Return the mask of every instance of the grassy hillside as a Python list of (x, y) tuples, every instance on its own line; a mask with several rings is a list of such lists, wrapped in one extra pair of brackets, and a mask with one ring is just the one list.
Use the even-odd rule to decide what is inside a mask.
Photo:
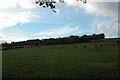
[[(14, 49), (12, 50), (3, 51), (3, 77), (6, 78), (78, 78), (91, 77), (96, 78), (94, 77), (101, 78), (105, 78), (118, 77), (118, 44), (117, 44), (110, 40), (106, 40), (102, 42), (81, 43), (79, 44), (58, 45), (50, 45), (31, 48)], [(102, 46), (99, 45), (103, 44), (102, 45)]]

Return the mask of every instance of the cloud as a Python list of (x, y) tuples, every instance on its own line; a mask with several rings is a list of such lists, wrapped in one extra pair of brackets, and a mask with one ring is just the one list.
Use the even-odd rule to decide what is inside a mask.
[(8, 27), (12, 27), (16, 25), (17, 24), (21, 24), (28, 23), (34, 20), (35, 18), (36, 17), (37, 17), (33, 12), (29, 11), (24, 11), (22, 12), (12, 13), (0, 12), (0, 29), (2, 29)]
[[(31, 38), (25, 35), (23, 34), (25, 33), (17, 34), (19, 32), (12, 32), (12, 36), (11, 34), (7, 34), (11, 32), (7, 31), (9, 32), (7, 33), (3, 33), (6, 28), (9, 27), (14, 27), (18, 24), (22, 25), (28, 23), (36, 21), (36, 19), (38, 19), (41, 17), (35, 12), (33, 12), (34, 8), (36, 8), (37, 5), (35, 5), (35, 0), (0, 0), (0, 41), (6, 41), (10, 42), (11, 41), (18, 41), (30, 39)], [(14, 35), (15, 34), (17, 35)]]
[(30, 37), (27, 35), (26, 35), (24, 31), (23, 31), (17, 30), (19, 31), (15, 31), (7, 33), (1, 33), (0, 31), (0, 42), (6, 42), (4, 41), (11, 42), (16, 41), (14, 42), (18, 41), (22, 41), (27, 40), (32, 38)]
[[(118, 37), (118, 33), (120, 33), (118, 29), (118, 24), (117, 26), (118, 20), (117, 22), (118, 18), (118, 1), (120, 0), (86, 0), (89, 1), (85, 4), (82, 2), (78, 2), (74, 0), (65, 0), (67, 6), (78, 7), (82, 9), (87, 13), (85, 14), (90, 14), (94, 15), (98, 18), (100, 19), (101, 17), (105, 20), (102, 21), (98, 20), (99, 22), (94, 21), (96, 20), (92, 21), (97, 25), (92, 25), (94, 26), (93, 29), (93, 33), (105, 33), (106, 37)], [(109, 19), (107, 18), (108, 16), (109, 18)], [(112, 20), (109, 20), (110, 19)]]
[(35, 19), (41, 17), (39, 16), (34, 12), (31, 10), (36, 7), (35, 2), (34, 4), (35, 0), (0, 0), (0, 29), (3, 29), (7, 27), (12, 27), (18, 24), (22, 24), (29, 23), (35, 20)]
[(93, 32), (96, 33), (105, 33), (106, 38), (113, 38), (118, 37), (118, 30), (119, 32), (118, 27), (118, 23), (108, 22), (105, 21), (103, 22), (104, 21), (100, 22), (95, 25), (97, 27), (94, 27)]
[(94, 0), (88, 0), (88, 3), (84, 4), (84, 3), (73, 0), (65, 0), (66, 4), (66, 5), (71, 6), (79, 7), (85, 10), (86, 12), (87, 13), (94, 14), (98, 16), (105, 16), (118, 17), (118, 5), (117, 1), (119, 0), (116, 0), (116, 2), (112, 0), (111, 1), (111, 2), (107, 0), (106, 1), (104, 0), (98, 0), (100, 1)]
[(119, 0), (86, 0), (89, 2), (119, 2)]
[(31, 35), (25, 35), (27, 34), (23, 31), (19, 31), (6, 33), (1, 33), (0, 31), (0, 42), (4, 42), (5, 41), (9, 42), (16, 41), (14, 42), (18, 41), (22, 41), (32, 39), (44, 39), (51, 38), (64, 37), (64, 34), (72, 33), (77, 31), (79, 29), (78, 25), (77, 27), (72, 27), (67, 26), (57, 29), (53, 29), (52, 31), (52, 29), (49, 31), (47, 31), (36, 33), (33, 35), (29, 34)]
[(36, 7), (35, 2), (35, 0), (0, 0), (0, 9), (10, 8), (14, 8), (18, 6), (22, 8), (27, 9), (35, 8)]
[(1, 32), (0, 35), (0, 43), (2, 38), (3, 38), (3, 34)]
[(49, 31), (40, 32), (34, 35), (45, 36), (52, 36), (63, 35), (74, 32), (80, 28), (78, 26), (73, 28), (73, 27), (66, 26), (58, 29), (56, 29)]
[(84, 6), (80, 6), (85, 9), (86, 12), (98, 15), (99, 16), (106, 16), (117, 17), (118, 15), (118, 3), (116, 2), (96, 2), (92, 3), (88, 3), (88, 5)]
[(16, 1), (18, 0), (0, 0), (0, 9), (8, 8), (9, 6), (9, 8), (12, 7), (16, 7)]
[(27, 9), (35, 8), (37, 5), (35, 5), (35, 0), (19, 0), (18, 3), (22, 8)]
[(9, 42), (16, 41), (14, 42), (18, 41), (22, 41), (26, 40), (31, 39), (30, 37), (23, 35), (15, 36), (11, 36), (5, 35), (7, 36), (3, 35), (5, 36), (1, 38), (0, 41), (1, 42), (5, 42), (5, 41)]

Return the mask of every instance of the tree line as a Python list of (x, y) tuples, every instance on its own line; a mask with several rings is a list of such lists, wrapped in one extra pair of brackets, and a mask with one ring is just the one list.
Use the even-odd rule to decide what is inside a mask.
[(105, 37), (104, 33), (100, 33), (102, 34), (98, 34), (88, 35), (78, 36), (72, 35), (67, 37), (57, 38), (41, 39), (43, 40), (37, 39), (24, 41), (16, 42), (6, 43), (8, 42), (2, 43), (2, 50), (5, 50), (18, 48), (33, 47), (35, 47), (45, 45), (51, 45), (64, 44), (68, 44), (81, 43), (90, 42), (102, 39), (106, 38)]

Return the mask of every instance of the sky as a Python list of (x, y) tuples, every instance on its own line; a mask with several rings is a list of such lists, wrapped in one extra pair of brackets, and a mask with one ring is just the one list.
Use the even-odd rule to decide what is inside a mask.
[(40, 39), (51, 38), (64, 37), (68, 36), (73, 35), (81, 36), (85, 34), (90, 35), (94, 33), (98, 34), (100, 33), (104, 33), (106, 38), (113, 38), (118, 37), (118, 33), (120, 33), (118, 29), (118, 1), (120, 0), (87, 0), (87, 2), (85, 5), (82, 1), (68, 0), (64, 0), (65, 3), (64, 4), (60, 3), (57, 3), (56, 6), (56, 11), (58, 12), (54, 13), (51, 9), (47, 8), (44, 8), (37, 5), (35, 3), (36, 0), (0, 0), (0, 41), (14, 42), (18, 41), (22, 41), (30, 39)]

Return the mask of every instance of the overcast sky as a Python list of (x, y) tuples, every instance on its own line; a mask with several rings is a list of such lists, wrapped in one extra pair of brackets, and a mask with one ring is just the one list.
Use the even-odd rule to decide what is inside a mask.
[(118, 2), (116, 2), (120, 0), (98, 0), (95, 2), (96, 0), (89, 0), (88, 3), (84, 4), (83, 2), (79, 2), (74, 0), (65, 0), (65, 3), (63, 4), (56, 3), (56, 9), (57, 13), (52, 12), (52, 10), (45, 8), (39, 7), (39, 6), (35, 4), (35, 0), (0, 0), (0, 40), (5, 41), (11, 42), (12, 41), (21, 41), (31, 39), (40, 39), (54, 37), (52, 38), (68, 36), (72, 35), (76, 35), (80, 36), (85, 34), (90, 35), (88, 34), (99, 33), (105, 33), (106, 37), (109, 38), (114, 37), (118, 37)]

